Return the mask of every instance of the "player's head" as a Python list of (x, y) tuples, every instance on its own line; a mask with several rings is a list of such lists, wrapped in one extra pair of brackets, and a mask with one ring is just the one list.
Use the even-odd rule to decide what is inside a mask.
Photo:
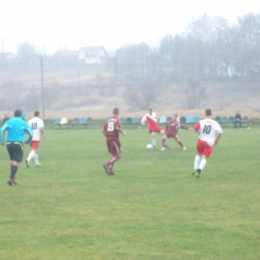
[(39, 111), (35, 111), (34, 114), (35, 117), (37, 117), (41, 114), (40, 113)]
[(149, 108), (149, 114), (151, 115), (153, 111), (152, 108)]
[(206, 109), (205, 111), (205, 115), (209, 117), (210, 115), (211, 117), (212, 113), (211, 109)]
[(114, 115), (118, 116), (119, 114), (119, 108), (114, 108), (113, 111), (113, 115)]
[(21, 117), (22, 113), (21, 110), (17, 110), (19, 109), (15, 110), (14, 115), (14, 117)]
[(178, 116), (178, 114), (174, 114), (173, 117), (174, 120), (177, 120)]

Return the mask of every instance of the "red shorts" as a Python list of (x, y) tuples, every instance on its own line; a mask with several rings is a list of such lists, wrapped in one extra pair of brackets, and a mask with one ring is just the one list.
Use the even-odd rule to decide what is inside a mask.
[(213, 147), (210, 146), (207, 142), (200, 140), (198, 140), (197, 145), (197, 149), (198, 153), (206, 156), (209, 157), (212, 155), (213, 151)]
[(32, 141), (30, 144), (30, 146), (34, 149), (38, 149), (40, 142), (41, 141)]
[(154, 126), (151, 128), (149, 128), (149, 133), (154, 132), (160, 133), (162, 129), (161, 127), (157, 125), (158, 126)]
[(121, 144), (118, 138), (110, 137), (108, 137), (107, 140), (107, 144), (108, 152), (114, 155), (120, 154), (121, 152)]

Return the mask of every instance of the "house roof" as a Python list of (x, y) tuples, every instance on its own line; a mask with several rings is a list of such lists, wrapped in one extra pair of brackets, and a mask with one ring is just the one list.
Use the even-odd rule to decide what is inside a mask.
[(107, 52), (104, 48), (103, 46), (90, 46), (88, 47), (83, 47), (78, 51), (84, 51), (86, 55), (86, 56), (97, 55), (100, 51), (104, 51), (107, 55), (108, 56), (109, 56)]
[(68, 58), (75, 57), (77, 55), (78, 51), (66, 50), (62, 51), (58, 51), (53, 54), (53, 57), (60, 58)]

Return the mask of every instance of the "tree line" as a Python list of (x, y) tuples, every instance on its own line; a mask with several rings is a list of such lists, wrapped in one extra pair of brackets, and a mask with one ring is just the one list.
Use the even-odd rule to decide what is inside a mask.
[(138, 45), (130, 46), (125, 46), (118, 50), (115, 60), (115, 70), (119, 79), (127, 78), (136, 80), (141, 79), (169, 79), (175, 81), (182, 80), (193, 77), (203, 80), (216, 80), (220, 78), (235, 77), (248, 78), (254, 81), (259, 80), (260, 72), (260, 14), (250, 13), (237, 18), (237, 23), (231, 24), (225, 19), (221, 17), (211, 17), (205, 14), (190, 23), (187, 28), (182, 34), (166, 35), (161, 39), (159, 46), (154, 48), (143, 42)]
[[(260, 14), (249, 13), (237, 18), (236, 22), (232, 24), (222, 17), (212, 17), (205, 14), (192, 21), (187, 27), (183, 33), (172, 35), (168, 34), (161, 38), (157, 46), (152, 46), (145, 42), (132, 45), (125, 45), (114, 52), (103, 66), (97, 66), (93, 69), (88, 68), (81, 71), (80, 67), (84, 64), (75, 64), (65, 60), (63, 66), (69, 66), (71, 73), (73, 67), (78, 75), (78, 80), (66, 85), (62, 80), (58, 83), (54, 80), (45, 83), (45, 107), (51, 109), (56, 101), (53, 94), (55, 90), (63, 93), (65, 97), (71, 90), (72, 85), (76, 95), (88, 95), (88, 99), (93, 105), (101, 101), (94, 98), (93, 92), (99, 93), (100, 100), (105, 89), (109, 93), (118, 88), (124, 89), (123, 97), (130, 107), (141, 110), (147, 109), (152, 104), (156, 103), (161, 92), (165, 90), (167, 84), (171, 86), (178, 82), (183, 82), (183, 92), (187, 101), (186, 107), (190, 109), (197, 108), (205, 94), (205, 85), (201, 82), (212, 81), (220, 81), (230, 79), (244, 80), (249, 83), (259, 82), (260, 78)], [(45, 55), (45, 50), (38, 50), (34, 45), (24, 42), (18, 45), (16, 59), (7, 61), (0, 58), (1, 68), (10, 67), (14, 76), (15, 65), (25, 68), (31, 66), (38, 70), (39, 64), (39, 55)], [(2, 74), (0, 87), (2, 91), (0, 99), (3, 101), (1, 106), (6, 110), (13, 106), (7, 97), (11, 97), (22, 88), (25, 82), (21, 83), (17, 77), (7, 78)], [(92, 81), (80, 82), (80, 77), (85, 73), (99, 74)], [(55, 60), (45, 57), (44, 62), (44, 68), (56, 68)], [(38, 102), (42, 99), (37, 82), (31, 84), (31, 91), (37, 88)], [(30, 106), (35, 107), (36, 97)], [(24, 96), (22, 103), (28, 99)], [(104, 76), (109, 74), (109, 79)]]

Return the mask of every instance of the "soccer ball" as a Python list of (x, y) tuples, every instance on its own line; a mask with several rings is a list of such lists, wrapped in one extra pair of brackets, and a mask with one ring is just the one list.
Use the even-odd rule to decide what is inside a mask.
[(153, 148), (152, 144), (147, 144), (146, 149), (148, 150), (152, 150)]

